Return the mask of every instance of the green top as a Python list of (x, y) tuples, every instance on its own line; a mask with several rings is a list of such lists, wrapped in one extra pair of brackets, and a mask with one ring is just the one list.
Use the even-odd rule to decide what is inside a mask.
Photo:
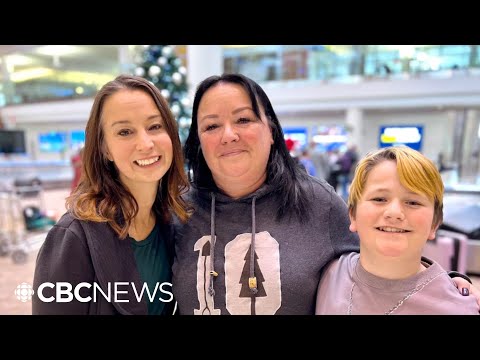
[(172, 273), (168, 258), (165, 241), (161, 235), (158, 224), (156, 224), (147, 238), (141, 241), (136, 241), (130, 237), (131, 245), (133, 249), (138, 271), (143, 282), (141, 289), (136, 289), (140, 293), (143, 289), (143, 297), (147, 302), (149, 315), (162, 315), (166, 303), (173, 301), (171, 283)]

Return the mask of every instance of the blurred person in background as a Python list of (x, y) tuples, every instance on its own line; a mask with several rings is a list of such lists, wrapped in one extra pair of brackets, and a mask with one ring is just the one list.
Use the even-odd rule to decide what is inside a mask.
[(71, 193), (73, 193), (80, 181), (81, 177), (83, 164), (82, 157), (83, 152), (83, 148), (84, 147), (80, 148), (78, 152), (71, 157), (71, 163), (73, 170), (73, 179), (71, 185)]
[[(86, 141), (83, 153), (83, 178), (71, 196), (67, 198), (67, 212), (49, 232), (39, 252), (35, 269), (32, 314), (90, 314), (107, 315), (111, 314), (166, 315), (175, 312), (175, 303), (171, 290), (171, 267), (174, 252), (171, 219), (173, 213), (181, 222), (188, 218), (188, 207), (181, 196), (188, 188), (176, 122), (166, 101), (155, 86), (143, 78), (126, 75), (122, 75), (103, 86), (96, 96), (86, 128)], [(39, 286), (47, 282), (55, 284), (66, 282), (75, 290), (80, 283), (91, 285), (82, 287), (72, 300), (67, 302), (55, 298), (55, 288), (45, 287), (42, 296), (53, 299), (52, 303), (39, 298)], [(112, 294), (119, 282), (131, 286), (123, 286), (121, 292), (107, 298), (95, 292), (94, 284), (99, 286), (104, 294)]]
[(316, 177), (327, 180), (330, 174), (330, 168), (329, 163), (328, 154), (324, 151), (319, 150), (316, 142), (312, 141), (310, 143), (309, 155), (312, 162), (315, 168)]
[(339, 151), (336, 147), (335, 149), (333, 149), (328, 152), (329, 170), (329, 175), (327, 181), (333, 188), (336, 193), (337, 191), (339, 181), (338, 179), (340, 174), (341, 168), (341, 167), (339, 163), (340, 154), (339, 156)]
[(303, 149), (301, 153), (301, 155), (299, 159), (300, 163), (303, 165), (309, 175), (317, 177), (316, 169), (310, 157), (309, 150), (307, 149)]
[(339, 166), (340, 164), (340, 169), (338, 177), (341, 189), (341, 197), (347, 202), (349, 190), (348, 189), (354, 173), (355, 167), (358, 161), (358, 156), (356, 148), (356, 145), (349, 145), (345, 153), (341, 155), (338, 161)]

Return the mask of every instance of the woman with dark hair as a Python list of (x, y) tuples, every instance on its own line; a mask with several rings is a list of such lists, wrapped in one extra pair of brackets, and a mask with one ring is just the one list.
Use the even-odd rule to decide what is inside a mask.
[(182, 196), (189, 188), (184, 169), (182, 151), (175, 120), (159, 90), (144, 78), (122, 75), (103, 86), (96, 95), (86, 128), (86, 141), (83, 153), (83, 175), (79, 184), (67, 200), (67, 212), (50, 231), (38, 255), (34, 278), (33, 314), (171, 314), (176, 306), (171, 290), (171, 266), (173, 255), (172, 213), (182, 221), (187, 221), (190, 211)]
[(349, 220), (346, 205), (325, 181), (311, 177), (290, 156), (279, 121), (266, 94), (258, 84), (243, 75), (228, 74), (209, 77), (199, 85), (194, 99), (191, 129), (184, 148), (193, 184), (188, 200), (195, 204), (195, 212), (187, 223), (176, 226), (176, 256), (173, 268), (173, 292), (178, 301), (180, 314), (313, 314), (315, 309), (315, 295), (323, 266), (344, 252), (358, 250), (358, 238), (348, 231)]
[[(311, 177), (291, 156), (287, 148), (281, 126), (268, 97), (260, 86), (252, 80), (239, 74), (227, 74), (206, 78), (198, 87), (194, 99), (191, 128), (184, 149), (193, 185), (187, 197), (196, 209), (187, 223), (175, 222), (175, 243), (176, 253), (173, 268), (173, 292), (177, 300), (181, 314), (217, 315), (222, 314), (314, 314), (317, 288), (323, 268), (332, 260), (347, 252), (360, 250), (357, 235), (349, 231), (349, 218), (346, 204), (324, 180)], [(464, 279), (455, 279), (460, 288), (468, 284)]]

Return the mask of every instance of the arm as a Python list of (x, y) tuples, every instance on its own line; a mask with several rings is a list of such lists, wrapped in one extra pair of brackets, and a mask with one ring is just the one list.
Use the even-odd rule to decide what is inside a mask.
[[(38, 254), (35, 269), (33, 286), (35, 293), (32, 299), (32, 315), (39, 315), (64, 314), (80, 315), (89, 313), (89, 302), (80, 302), (73, 297), (72, 301), (58, 302), (58, 297), (56, 293), (59, 289), (58, 282), (64, 282), (69, 283), (72, 287), (72, 295), (74, 287), (81, 282), (93, 283), (95, 276), (89, 250), (86, 244), (86, 240), (82, 231), (83, 237), (79, 236), (79, 232), (74, 233), (70, 228), (60, 226), (57, 224), (50, 231)], [(38, 290), (40, 285), (47, 282), (52, 283), (55, 287), (45, 287), (41, 293), (46, 298), (55, 297), (55, 301), (49, 302), (42, 301), (39, 297)], [(82, 288), (79, 294), (83, 297), (91, 296), (92, 290), (88, 288)], [(68, 295), (65, 294), (60, 297), (66, 299)]]

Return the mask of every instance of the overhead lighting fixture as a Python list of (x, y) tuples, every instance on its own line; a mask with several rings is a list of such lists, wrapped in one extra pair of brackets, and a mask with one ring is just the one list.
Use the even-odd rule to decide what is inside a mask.
[(7, 55), (6, 58), (6, 63), (10, 66), (23, 66), (30, 65), (33, 63), (33, 59), (31, 57), (23, 55), (18, 54), (15, 54), (11, 55)]
[(45, 45), (34, 50), (33, 52), (39, 54), (51, 56), (61, 56), (75, 54), (80, 53), (84, 50), (79, 46), (65, 45)]
[(57, 71), (54, 78), (56, 81), (69, 83), (88, 84), (93, 84), (97, 86), (102, 86), (106, 83), (112, 80), (116, 76), (113, 74), (104, 74), (87, 72), (73, 71)]
[(52, 75), (54, 71), (53, 70), (48, 68), (39, 67), (37, 68), (33, 68), (20, 71), (10, 74), (10, 80), (17, 83), (26, 81), (31, 80), (37, 78), (44, 77)]

